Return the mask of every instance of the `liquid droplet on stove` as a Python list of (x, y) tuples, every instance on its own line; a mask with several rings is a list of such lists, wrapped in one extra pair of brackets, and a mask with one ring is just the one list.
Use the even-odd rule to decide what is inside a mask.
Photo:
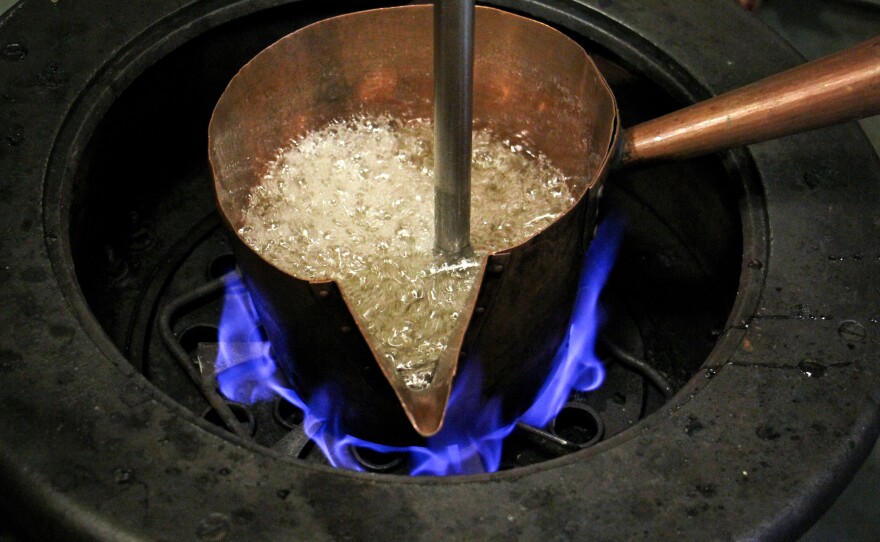
[(838, 333), (841, 338), (848, 342), (854, 343), (857, 342), (863, 342), (866, 337), (866, 331), (863, 325), (856, 321), (852, 320), (845, 320), (838, 326)]
[(810, 359), (805, 359), (798, 364), (798, 368), (806, 375), (811, 378), (818, 378), (822, 377), (825, 373), (826, 367), (813, 361)]
[(199, 539), (210, 542), (216, 542), (225, 539), (232, 527), (230, 518), (224, 514), (215, 512), (208, 515), (201, 519), (197, 525), (196, 530), (196, 534)]
[(750, 321), (746, 320), (742, 320), (732, 327), (736, 328), (734, 329), (744, 330), (748, 330), (750, 326)]
[(5, 45), (0, 54), (5, 61), (19, 61), (24, 59), (28, 54), (27, 48), (21, 43), (14, 42)]

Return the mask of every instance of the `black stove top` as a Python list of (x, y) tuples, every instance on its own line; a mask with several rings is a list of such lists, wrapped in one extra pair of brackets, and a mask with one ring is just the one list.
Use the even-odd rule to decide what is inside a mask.
[[(0, 25), (4, 150), (0, 153), (3, 265), (0, 367), (0, 477), (8, 489), (0, 499), (23, 532), (45, 535), (165, 537), (211, 540), (251, 538), (362, 538), (396, 532), (402, 537), (611, 538), (706, 537), (794, 537), (825, 509), (870, 449), (877, 432), (876, 322), (880, 293), (871, 281), (880, 266), (880, 225), (871, 220), (879, 193), (880, 166), (863, 137), (851, 124), (709, 157), (614, 175), (603, 203), (630, 216), (623, 252), (604, 296), (611, 315), (607, 335), (668, 379), (677, 393), (668, 403), (643, 374), (611, 362), (608, 387), (581, 399), (603, 426), (601, 441), (560, 458), (524, 429), (503, 470), (493, 475), (433, 480), (329, 470), (318, 456), (269, 449), (296, 421), (296, 412), (278, 402), (238, 415), (257, 440), (240, 439), (219, 427), (200, 393), (169, 354), (156, 325), (163, 306), (232, 267), (224, 240), (218, 233), (205, 157), (207, 120), (215, 100), (237, 68), (273, 40), (310, 21), (366, 5), (341, 1), (183, 3), (160, 0), (135, 9), (97, 0), (76, 7), (25, 0)], [(729, 2), (544, 1), (490, 2), (554, 24), (599, 56), (621, 105), (624, 126), (797, 64), (797, 54)], [(174, 334), (190, 351), (212, 342), (209, 303), (177, 319)], [(372, 471), (395, 471), (394, 457), (361, 457)]]

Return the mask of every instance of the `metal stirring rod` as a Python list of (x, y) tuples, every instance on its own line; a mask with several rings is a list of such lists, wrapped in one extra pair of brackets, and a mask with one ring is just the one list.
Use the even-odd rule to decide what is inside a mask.
[(434, 212), (435, 250), (451, 257), (463, 256), (470, 251), (470, 204), (472, 129), (473, 67), (474, 0), (434, 0), (434, 73), (435, 77), (434, 96), (434, 181), (435, 193)]

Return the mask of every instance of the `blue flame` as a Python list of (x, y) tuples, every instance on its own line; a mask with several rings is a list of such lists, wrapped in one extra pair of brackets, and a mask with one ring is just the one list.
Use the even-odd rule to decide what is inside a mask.
[(595, 348), (598, 330), (605, 318), (598, 303), (600, 293), (613, 267), (623, 232), (622, 224), (616, 217), (611, 217), (601, 224), (586, 254), (568, 334), (556, 354), (550, 374), (532, 406), (521, 418), (524, 423), (537, 427), (545, 427), (561, 410), (573, 390), (587, 392), (599, 388), (605, 379), (605, 368), (595, 354)]
[[(409, 456), (411, 475), (450, 475), (494, 472), (499, 468), (504, 440), (515, 428), (517, 422), (506, 424), (502, 421), (500, 398), (482, 398), (479, 363), (468, 363), (455, 379), (442, 429), (422, 446), (394, 447), (371, 442), (346, 434), (338, 422), (339, 394), (329, 387), (315, 391), (307, 405), (294, 390), (282, 384), (267, 341), (261, 340), (257, 314), (241, 278), (231, 273), (227, 278), (226, 293), (220, 324), (218, 357), (216, 361), (217, 379), (221, 393), (233, 401), (250, 404), (280, 396), (303, 411), (305, 415), (303, 426), (307, 434), (320, 448), (333, 466), (355, 470), (364, 470), (351, 453), (353, 447), (370, 449), (380, 453), (403, 453)], [(537, 427), (545, 427), (563, 407), (572, 390), (590, 391), (600, 387), (606, 373), (595, 353), (596, 336), (602, 317), (597, 298), (612, 268), (623, 230), (621, 222), (607, 219), (600, 227), (586, 255), (568, 335), (555, 356), (550, 373), (533, 404), (519, 420)]]

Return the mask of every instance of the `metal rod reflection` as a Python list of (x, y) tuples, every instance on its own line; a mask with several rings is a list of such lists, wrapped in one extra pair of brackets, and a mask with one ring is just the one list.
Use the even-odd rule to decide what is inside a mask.
[(470, 248), (470, 200), (472, 135), (474, 0), (434, 0), (434, 65), (435, 87), (434, 124), (435, 248), (438, 252), (454, 257), (464, 254)]

